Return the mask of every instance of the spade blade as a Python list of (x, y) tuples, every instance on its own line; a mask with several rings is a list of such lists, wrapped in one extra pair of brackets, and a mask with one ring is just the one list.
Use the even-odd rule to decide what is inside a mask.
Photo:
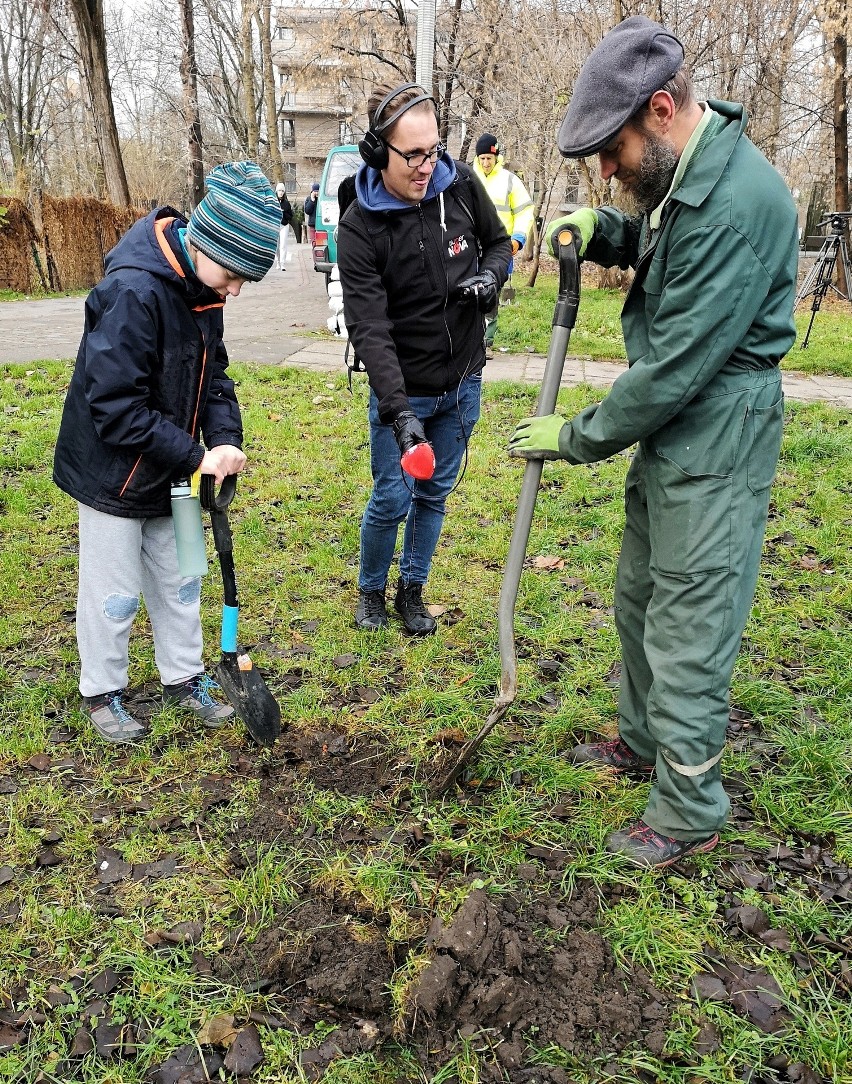
[(281, 732), (281, 714), (280, 707), (268, 688), (259, 672), (245, 653), (238, 656), (236, 652), (223, 652), (222, 658), (216, 669), (218, 679), (229, 701), (246, 726), (249, 733), (256, 743), (262, 746), (271, 746)]

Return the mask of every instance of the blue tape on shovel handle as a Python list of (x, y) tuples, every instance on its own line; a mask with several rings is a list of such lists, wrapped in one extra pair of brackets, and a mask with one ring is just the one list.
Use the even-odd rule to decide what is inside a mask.
[(221, 638), (221, 648), (223, 652), (227, 652), (236, 653), (237, 647), (238, 607), (232, 607), (224, 604), (222, 615)]

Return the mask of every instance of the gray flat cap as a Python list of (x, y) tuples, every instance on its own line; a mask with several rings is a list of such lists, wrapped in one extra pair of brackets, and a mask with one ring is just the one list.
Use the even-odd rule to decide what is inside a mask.
[(682, 44), (671, 32), (643, 15), (629, 17), (609, 31), (591, 53), (580, 71), (568, 110), (558, 132), (557, 143), (560, 153), (567, 158), (587, 157), (605, 146), (634, 114), (683, 66), (685, 54)]

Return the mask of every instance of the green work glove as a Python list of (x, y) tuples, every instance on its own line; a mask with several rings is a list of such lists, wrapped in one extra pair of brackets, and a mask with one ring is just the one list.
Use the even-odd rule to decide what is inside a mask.
[(598, 215), (592, 208), (583, 208), (566, 216), (553, 221), (548, 230), (548, 247), (551, 255), (556, 256), (556, 239), (560, 231), (567, 227), (574, 233), (575, 238), (579, 235), (580, 242), (577, 252), (579, 260), (584, 257), (588, 243), (592, 238), (598, 223)]
[(562, 458), (559, 453), (559, 435), (563, 427), (567, 424), (564, 418), (556, 413), (542, 416), (523, 419), (518, 423), (509, 443), (508, 455), (528, 459), (556, 460)]

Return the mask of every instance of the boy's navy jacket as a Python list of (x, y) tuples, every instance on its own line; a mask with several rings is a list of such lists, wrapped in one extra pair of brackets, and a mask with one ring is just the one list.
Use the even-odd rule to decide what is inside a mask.
[(55, 451), (53, 478), (58, 487), (86, 506), (117, 516), (135, 518), (170, 515), (170, 481), (189, 476), (199, 465), (204, 455), (201, 434), (208, 449), (225, 444), (242, 447), (242, 425), (233, 382), (226, 376), (227, 356), (222, 340), (224, 300), (197, 278), (177, 236), (187, 222), (176, 211), (164, 206), (135, 223), (105, 258), (106, 275), (86, 298), (84, 331), (67, 395)]

